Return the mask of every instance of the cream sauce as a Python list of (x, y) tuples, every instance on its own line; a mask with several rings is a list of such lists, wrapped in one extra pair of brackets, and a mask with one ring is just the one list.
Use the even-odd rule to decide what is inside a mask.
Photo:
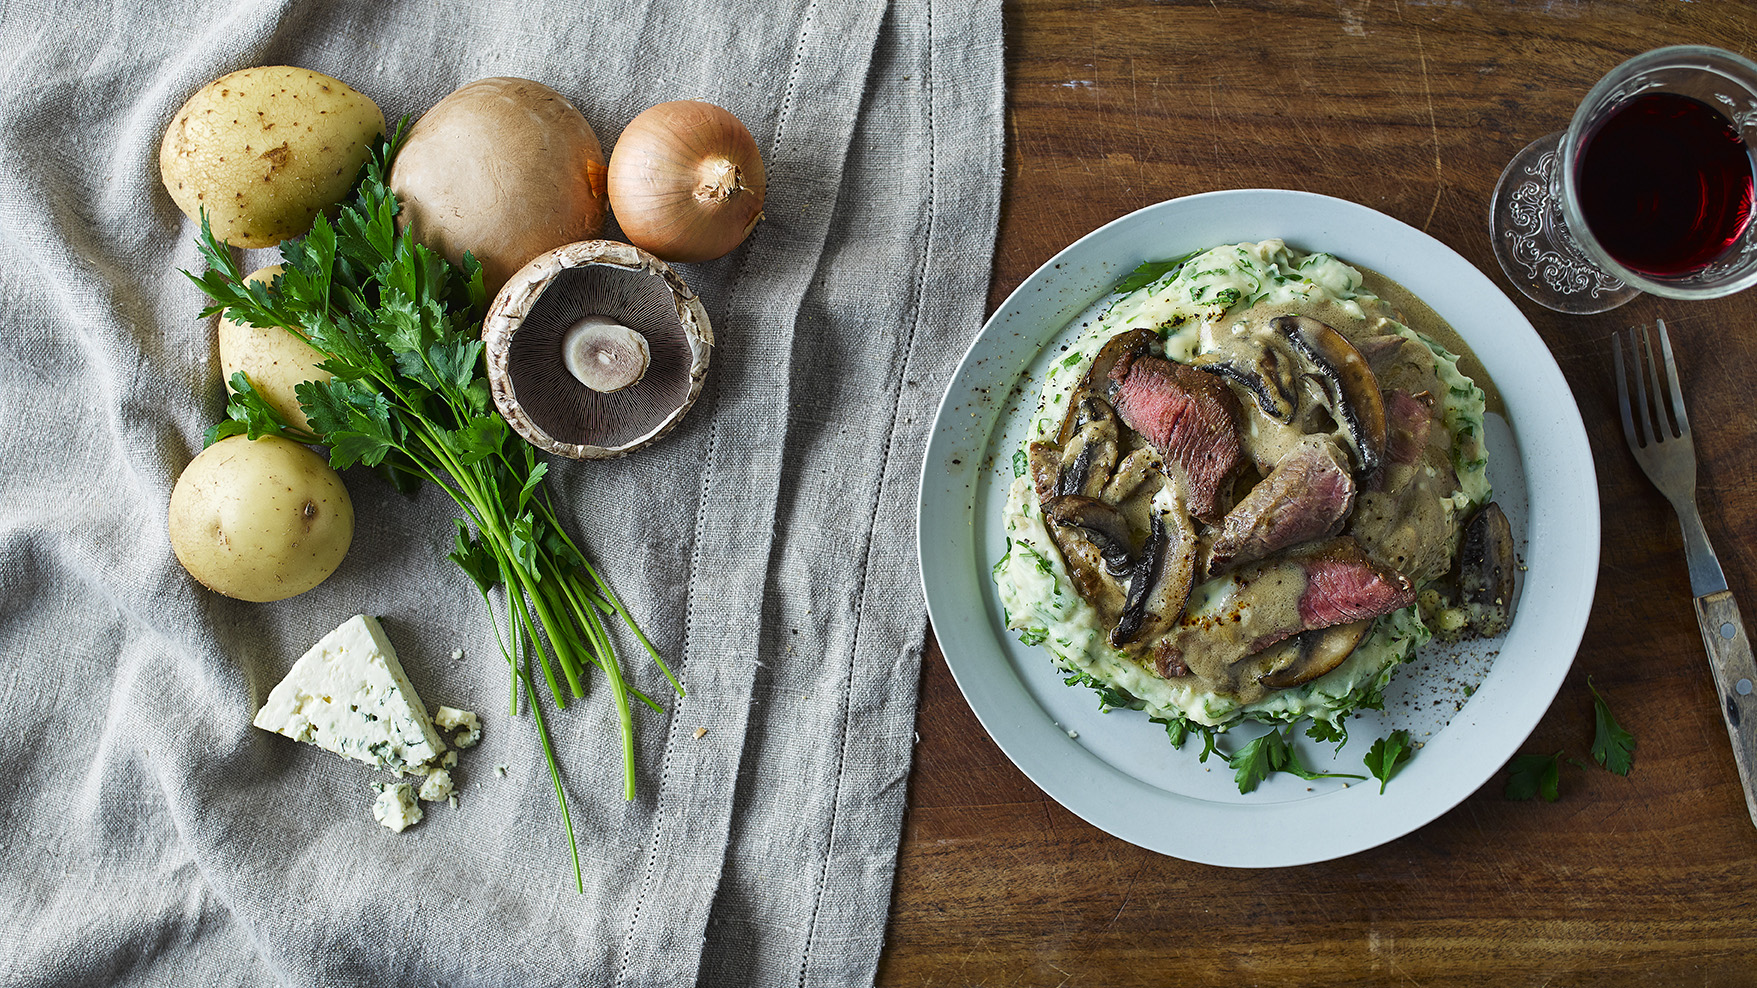
[[(1451, 558), (1459, 510), (1488, 497), (1481, 432), (1484, 396), (1458, 369), (1476, 362), (1436, 313), (1395, 284), (1374, 274), (1370, 292), (1361, 273), (1325, 255), (1300, 255), (1271, 241), (1218, 248), (1187, 263), (1181, 272), (1116, 301), (1049, 371), (1029, 438), (1053, 441), (1075, 388), (1101, 346), (1120, 331), (1149, 326), (1160, 329), (1167, 357), (1188, 362), (1241, 324), (1287, 314), (1305, 315), (1332, 327), (1354, 342), (1394, 334), (1406, 341), (1410, 357), (1388, 377), (1398, 386), (1431, 395), (1435, 421), (1420, 460), (1388, 490), (1360, 492), (1350, 527), (1371, 556), (1401, 572), (1410, 564), (1426, 576)], [(1260, 566), (1251, 572), (1286, 592), (1258, 586), (1241, 596), (1237, 575), (1220, 577), (1194, 588), (1182, 622), (1204, 628), (1213, 641), (1185, 656), (1191, 675), (1162, 677), (1149, 648), (1112, 649), (1106, 640), (1122, 584), (1096, 594), (1099, 607), (1073, 592), (1093, 568), (1091, 558), (1065, 558), (1042, 518), (1030, 479), (1021, 477), (1010, 494), (1006, 520), (1012, 546), (994, 573), (1012, 626), (1049, 648), (1059, 664), (1130, 692), (1155, 716), (1186, 716), (1202, 724), (1223, 725), (1245, 715), (1267, 719), (1335, 718), (1366, 693), (1383, 686), (1392, 669), (1428, 637), (1411, 607), (1379, 620), (1365, 641), (1334, 670), (1303, 686), (1270, 691), (1256, 681), (1269, 670), (1264, 650), (1240, 662), (1251, 627), (1288, 627), (1304, 586), (1303, 573), (1293, 567)], [(1302, 439), (1306, 430), (1274, 421), (1246, 397), (1241, 439), (1258, 465), (1270, 466)], [(1171, 509), (1172, 491), (1150, 484), (1124, 504), (1133, 526), (1143, 530), (1150, 511)], [(1293, 650), (1269, 649), (1284, 666)], [(1239, 494), (1261, 475), (1247, 470)], [(1143, 448), (1125, 438), (1123, 454)], [(1257, 613), (1240, 613), (1241, 602)]]

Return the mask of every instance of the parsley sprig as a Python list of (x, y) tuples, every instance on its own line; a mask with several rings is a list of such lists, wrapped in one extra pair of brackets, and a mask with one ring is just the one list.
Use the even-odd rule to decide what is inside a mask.
[[(481, 266), (469, 254), (455, 267), (395, 227), (396, 201), (385, 180), (406, 131), (406, 119), (365, 165), (353, 199), (342, 206), (333, 223), (320, 214), (308, 236), (281, 244), (284, 270), (271, 284), (247, 283), (238, 261), (203, 220), (200, 249), (208, 268), (201, 276), (185, 272), (211, 300), (202, 317), (224, 310), (234, 321), (286, 329), (319, 351), (332, 381), (301, 383), (295, 391), (312, 429), (293, 429), (240, 374), (234, 375), (226, 419), (208, 431), (208, 443), (232, 435), (274, 435), (327, 446), (332, 467), (374, 466), (406, 490), (423, 479), (443, 489), (462, 510), (450, 556), (478, 587), (511, 676), (510, 710), (517, 715), (522, 682), (557, 796), (574, 863), (576, 886), (583, 882), (561, 775), (532, 676), (532, 657), (558, 709), (585, 695), (587, 666), (599, 669), (610, 688), (620, 723), (625, 799), (634, 796), (633, 702), (663, 709), (628, 683), (610, 636), (609, 623), (623, 622), (680, 696), (683, 689), (616, 595), (561, 525), (533, 447), (518, 438), (492, 406), (479, 337), (486, 296)], [(490, 593), (502, 589), (499, 612)]]
[[(1584, 770), (1590, 766), (1574, 757), (1564, 758), (1564, 751), (1559, 751), (1552, 755), (1518, 754), (1508, 764), (1509, 777), (1503, 791), (1505, 798), (1521, 802), (1538, 796), (1549, 803), (1559, 800), (1561, 764), (1564, 760)], [(1604, 699), (1588, 675), (1587, 683), (1594, 705), (1595, 730), (1590, 752), (1597, 764), (1616, 775), (1627, 776), (1632, 769), (1636, 741), (1632, 734), (1617, 722)]]
[(1289, 741), (1290, 727), (1271, 730), (1243, 746), (1229, 757), (1228, 764), (1234, 771), (1236, 783), (1240, 794), (1253, 792), (1260, 782), (1276, 772), (1287, 772), (1307, 781), (1329, 778), (1363, 780), (1364, 776), (1354, 774), (1317, 772), (1304, 765), (1296, 749)]

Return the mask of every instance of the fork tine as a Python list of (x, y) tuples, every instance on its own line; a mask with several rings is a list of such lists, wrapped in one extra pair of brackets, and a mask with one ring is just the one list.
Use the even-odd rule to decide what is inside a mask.
[(1618, 333), (1612, 333), (1613, 357), (1619, 408), (1623, 424), (1625, 438), (1632, 449), (1637, 449), (1646, 442), (1639, 436), (1632, 415), (1627, 383), (1627, 375), (1623, 353), (1622, 342)]
[(1630, 330), (1631, 334), (1630, 346), (1634, 384), (1636, 389), (1635, 411), (1637, 431), (1643, 447), (1660, 440), (1659, 432), (1653, 428), (1651, 408), (1648, 399), (1642, 355), (1642, 348), (1646, 340), (1645, 327), (1635, 327)]
[(1664, 366), (1671, 397), (1672, 415), (1680, 435), (1688, 435), (1690, 429), (1669, 337), (1663, 319), (1656, 319), (1657, 332), (1660, 340)]
[(1660, 365), (1654, 354), (1652, 335), (1644, 326), (1642, 329), (1646, 360), (1646, 369), (1653, 393), (1651, 412), (1654, 422), (1654, 442), (1660, 442), (1674, 438), (1678, 435), (1668, 414), (1665, 391), (1660, 380)]

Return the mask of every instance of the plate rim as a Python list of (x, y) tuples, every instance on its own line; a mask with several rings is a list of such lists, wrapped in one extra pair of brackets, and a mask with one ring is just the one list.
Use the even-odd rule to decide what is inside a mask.
[[(1112, 220), (1065, 246), (1024, 279), (991, 314), (958, 363), (936, 410), (922, 464), (916, 507), (917, 565), (930, 619), (949, 668), (976, 717), (1010, 761), (1051, 799), (1112, 836), (1171, 857), (1226, 867), (1279, 867), (1313, 863), (1363, 851), (1413, 832), (1452, 809), (1482, 786), (1523, 743), (1552, 704), (1582, 640), (1596, 586), (1600, 517), (1596, 475), (1582, 417), (1552, 353), (1518, 307), (1486, 275), (1437, 238), (1370, 207), (1314, 192), (1255, 188), (1206, 192), (1161, 201)], [(1180, 214), (1209, 208), (1310, 215), (1412, 239), (1445, 263), (1445, 275), (1459, 283), (1424, 292), (1396, 265), (1305, 240), (1291, 230), (1280, 235), (1306, 249), (1332, 250), (1347, 263), (1366, 265), (1400, 283), (1455, 325), (1457, 299), (1488, 306), (1509, 332), (1536, 348), (1514, 376), (1560, 389), (1546, 416), (1510, 416), (1532, 489), (1531, 451), (1558, 452), (1587, 482), (1559, 487), (1548, 495), (1568, 502), (1574, 525), (1557, 536), (1542, 519), (1534, 496), (1526, 553), (1562, 538), (1562, 559), (1543, 558), (1544, 576), (1572, 576), (1539, 624), (1515, 622), (1503, 654), (1513, 651), (1522, 627), (1567, 642), (1566, 661), (1552, 660), (1520, 679), (1516, 696), (1494, 669), (1451, 723), (1467, 735), (1496, 730), (1481, 724), (1490, 704), (1507, 704), (1512, 728), (1500, 728), (1462, 759), (1456, 742), (1443, 754), (1414, 760), (1382, 797), (1374, 785), (1358, 785), (1315, 798), (1265, 803), (1225, 803), (1174, 793), (1137, 779), (1074, 743), (1056, 743), (1050, 717), (1020, 717), (1022, 710), (1044, 712), (1016, 675), (988, 679), (963, 650), (986, 642), (999, 655), (984, 596), (993, 589), (973, 554), (977, 479), (1006, 401), (968, 397), (990, 411), (965, 413), (959, 386), (981, 380), (1004, 381), (1003, 400), (1025, 365), (999, 375), (983, 367), (1021, 335), (1006, 324), (1027, 310), (1031, 296), (1070, 278), (1083, 256), (1133, 226), (1172, 221)], [(1181, 822), (1237, 826), (1246, 821), (1258, 832), (1328, 823), (1320, 841), (1299, 846), (1189, 845), (1165, 841), (1169, 829), (1142, 822), (1157, 815), (1143, 810), (1176, 812)], [(1132, 264), (1101, 271), (1093, 294), (1058, 321), (1059, 327), (1103, 296)], [(980, 633), (974, 633), (968, 608), (953, 615), (949, 596), (959, 583), (976, 594)], [(963, 474), (968, 495), (951, 509), (931, 485)], [(1123, 798), (1094, 798), (1082, 785), (1097, 775), (1106, 793)], [(978, 435), (983, 439), (974, 453), (951, 437)], [(1027, 348), (1026, 360), (1055, 335), (1055, 331)], [(1500, 371), (1490, 374), (1514, 408)], [(1278, 236), (1265, 233), (1232, 238), (1232, 242)], [(961, 572), (956, 564), (959, 544), (967, 547)], [(1483, 342), (1459, 331), (1479, 351)]]

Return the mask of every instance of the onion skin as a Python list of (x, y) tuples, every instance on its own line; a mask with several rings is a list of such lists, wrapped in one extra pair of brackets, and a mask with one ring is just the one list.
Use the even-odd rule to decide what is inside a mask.
[(697, 101), (673, 101), (652, 106), (633, 119), (615, 144), (608, 168), (608, 196), (613, 213), (629, 242), (668, 262), (697, 262), (720, 258), (738, 246), (761, 219), (766, 181), (760, 151), (748, 130), (733, 114), (715, 105)]

